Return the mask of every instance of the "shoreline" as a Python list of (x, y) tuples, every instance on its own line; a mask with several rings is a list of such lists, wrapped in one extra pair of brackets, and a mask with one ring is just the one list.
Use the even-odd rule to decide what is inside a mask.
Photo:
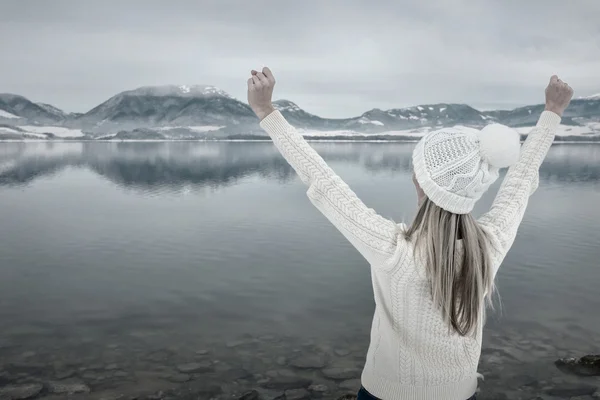
[[(269, 139), (125, 139), (119, 140), (115, 139), (107, 140), (81, 139), (8, 139), (4, 140), (0, 139), (0, 143), (84, 143), (88, 142), (101, 143), (130, 143), (159, 142), (200, 142), (204, 143), (211, 142), (229, 142), (233, 143), (238, 142), (244, 143), (261, 142), (273, 142)], [(321, 138), (313, 139), (305, 137), (306, 142), (352, 143), (417, 143), (420, 138), (414, 140), (400, 139), (345, 139), (325, 139)], [(564, 144), (600, 144), (600, 140), (555, 140), (551, 145)]]
[[(23, 394), (22, 399), (76, 395), (92, 399), (111, 399), (136, 398), (140, 400), (170, 400), (192, 395), (196, 398), (211, 398), (217, 400), (268, 400), (321, 398), (326, 399), (353, 399), (360, 386), (360, 376), (364, 365), (369, 339), (368, 332), (355, 332), (336, 338), (320, 338), (301, 335), (291, 336), (273, 333), (236, 335), (212, 340), (195, 331), (194, 337), (173, 335), (172, 330), (164, 328), (148, 330), (132, 329), (106, 336), (80, 337), (75, 330), (60, 338), (41, 332), (25, 342), (15, 343), (15, 338), (8, 336), (2, 353), (4, 365), (0, 365), (0, 394)], [(564, 398), (591, 395), (600, 389), (594, 381), (562, 372), (553, 364), (558, 357), (570, 356), (581, 352), (574, 344), (559, 342), (557, 335), (540, 329), (515, 330), (505, 328), (486, 330), (478, 371), (487, 379), (479, 382), (482, 398), (531, 398), (542, 395)]]

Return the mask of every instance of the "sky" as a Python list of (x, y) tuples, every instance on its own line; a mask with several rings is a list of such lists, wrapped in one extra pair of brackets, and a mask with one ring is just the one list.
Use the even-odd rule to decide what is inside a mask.
[(242, 101), (246, 101), (246, 81), (252, 68), (269, 65), (277, 80), (275, 98), (289, 99), (307, 111), (325, 117), (353, 117), (373, 108), (387, 109), (442, 102), (466, 103), (481, 109), (507, 108), (543, 102), (545, 86), (551, 75), (556, 73), (574, 88), (576, 97), (600, 93), (600, 0), (295, 0), (189, 0), (70, 0), (0, 0), (0, 92), (14, 93), (73, 112), (84, 112), (122, 91), (150, 85), (181, 84), (207, 84), (219, 87)]

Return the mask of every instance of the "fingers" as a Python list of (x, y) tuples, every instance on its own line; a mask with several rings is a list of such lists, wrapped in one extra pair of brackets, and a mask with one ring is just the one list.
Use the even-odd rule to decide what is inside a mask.
[(271, 85), (271, 86), (275, 84), (275, 80), (273, 75), (271, 71), (268, 67), (264, 67), (261, 72), (255, 70), (251, 70), (251, 77), (248, 81), (248, 85), (249, 89), (256, 89), (262, 86), (267, 86)]
[(275, 79), (272, 72), (268, 67), (264, 67), (262, 71), (262, 72), (267, 78), (267, 79), (273, 83), (275, 82)]
[(255, 76), (263, 83), (265, 83), (267, 82), (267, 78), (262, 72), (258, 72)]
[(553, 75), (550, 79), (550, 83), (552, 84), (553, 83), (557, 83), (559, 79), (557, 75)]

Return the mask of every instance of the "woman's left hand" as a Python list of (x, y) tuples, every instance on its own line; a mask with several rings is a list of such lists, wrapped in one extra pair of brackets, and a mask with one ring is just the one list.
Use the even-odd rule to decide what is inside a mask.
[(272, 96), (275, 83), (275, 79), (271, 71), (268, 67), (264, 67), (261, 73), (252, 69), (250, 79), (248, 79), (248, 102), (251, 108), (260, 120), (263, 119), (275, 110), (272, 104)]

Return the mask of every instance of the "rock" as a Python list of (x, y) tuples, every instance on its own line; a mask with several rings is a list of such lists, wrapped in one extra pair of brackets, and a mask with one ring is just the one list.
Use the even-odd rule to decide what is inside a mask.
[(41, 363), (27, 362), (13, 362), (8, 366), (7, 370), (14, 372), (21, 372), (26, 373), (32, 375), (37, 375), (43, 373), (47, 369), (47, 365)]
[(32, 398), (38, 395), (43, 389), (43, 385), (39, 384), (25, 384), (27, 385), (22, 385), (6, 386), (0, 389), (0, 400), (23, 400)]
[(592, 398), (595, 399), (600, 399), (600, 390), (596, 391), (593, 395), (592, 393)]
[(341, 389), (353, 391), (358, 392), (361, 386), (361, 380), (359, 379), (354, 379), (350, 380), (347, 380), (340, 383), (339, 388)]
[(234, 368), (229, 370), (225, 371), (219, 375), (222, 380), (232, 382), (230, 381), (235, 381), (240, 379), (244, 379), (252, 377), (252, 374), (246, 370), (241, 368)]
[(299, 376), (292, 371), (288, 370), (281, 370), (274, 373), (272, 371), (266, 372), (269, 377), (265, 382), (261, 382), (261, 386), (268, 389), (275, 389), (280, 390), (305, 388), (312, 384), (312, 380), (304, 377)]
[(202, 356), (207, 355), (208, 353), (208, 351), (206, 350), (200, 350), (196, 352), (197, 355)]
[(179, 373), (176, 373), (172, 374), (168, 374), (164, 375), (164, 378), (169, 381), (172, 382), (178, 383), (182, 383), (190, 381), (191, 379), (190, 375)]
[(341, 357), (344, 357), (350, 354), (351, 352), (349, 350), (345, 349), (337, 349), (333, 351), (335, 352), (335, 354)]
[(274, 370), (271, 370), (266, 372), (266, 376), (270, 378), (274, 378), (279, 376), (279, 372)]
[(210, 362), (194, 362), (192, 363), (181, 364), (177, 366), (177, 371), (184, 373), (204, 373), (212, 371), (212, 366)]
[[(223, 388), (219, 385), (214, 383), (210, 383), (205, 381), (193, 381), (188, 384), (189, 386), (189, 391), (195, 395), (194, 399), (210, 399), (219, 395), (223, 392)], [(179, 396), (175, 396), (175, 399), (184, 398), (189, 398), (187, 397)]]
[(357, 395), (353, 394), (347, 394), (338, 398), (337, 400), (355, 400), (357, 399)]
[(89, 382), (92, 381), (101, 381), (106, 379), (107, 377), (104, 375), (99, 375), (92, 372), (86, 372), (86, 373), (82, 375), (82, 379)]
[(286, 390), (285, 393), (285, 399), (288, 400), (297, 400), (310, 399), (310, 394), (307, 390), (302, 388), (303, 389), (296, 389)]
[(308, 390), (312, 392), (321, 393), (325, 393), (329, 391), (329, 387), (323, 384), (314, 384), (310, 386), (309, 386)]
[(359, 368), (351, 368), (335, 367), (333, 368), (323, 369), (322, 372), (325, 377), (334, 380), (347, 380), (352, 379), (359, 378), (362, 372)]
[(226, 347), (231, 348), (235, 348), (243, 345), (247, 343), (247, 341), (245, 340), (235, 340), (226, 343)]
[(582, 376), (600, 376), (600, 355), (589, 355), (581, 358), (565, 358), (557, 360), (555, 364), (559, 370), (565, 373)]
[(165, 395), (163, 391), (158, 391), (160, 392), (157, 392), (148, 396), (147, 395), (147, 400), (160, 400), (164, 399)]
[[(98, 399), (100, 400), (126, 400), (126, 396), (122, 394), (111, 394), (107, 395), (103, 395), (103, 396)], [(130, 400), (132, 399), (127, 399)]]
[(291, 361), (290, 364), (291, 366), (302, 369), (319, 369), (325, 367), (327, 363), (327, 358), (322, 354), (303, 354)]
[(105, 366), (105, 370), (115, 370), (119, 369), (118, 365), (115, 363), (111, 363), (113, 364), (109, 364)]
[(69, 378), (75, 375), (76, 371), (74, 370), (61, 370), (55, 372), (55, 378), (59, 380), (61, 380)]
[(2, 386), (11, 382), (11, 378), (9, 374), (7, 372), (1, 371), (0, 372), (0, 386)]
[(167, 350), (158, 350), (146, 356), (146, 359), (153, 362), (162, 363), (166, 363), (167, 360), (172, 356), (172, 352), (171, 352)]
[(120, 370), (113, 372), (112, 376), (115, 377), (121, 378), (128, 377), (129, 375), (127, 372)]
[(24, 358), (30, 358), (35, 356), (36, 354), (36, 352), (32, 351), (26, 351), (28, 352), (24, 352), (21, 356)]
[(281, 356), (277, 358), (276, 363), (281, 366), (285, 366), (287, 364), (287, 360), (286, 357), (282, 356)]
[(260, 396), (258, 392), (255, 390), (251, 390), (253, 391), (247, 392), (237, 399), (240, 400), (259, 400)]
[(86, 385), (82, 383), (78, 383), (72, 382), (73, 383), (61, 382), (48, 382), (47, 386), (49, 393), (69, 395), (80, 393), (89, 393), (91, 392), (90, 388)]
[(592, 395), (599, 389), (595, 386), (584, 384), (566, 384), (559, 387), (553, 388), (548, 390), (547, 394), (558, 397), (563, 398), (567, 398), (581, 396)]

